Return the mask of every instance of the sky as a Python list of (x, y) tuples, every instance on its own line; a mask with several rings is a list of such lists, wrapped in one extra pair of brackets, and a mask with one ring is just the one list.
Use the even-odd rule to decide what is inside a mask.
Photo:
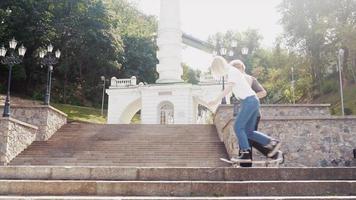
[[(258, 29), (260, 34), (263, 36), (262, 46), (267, 47), (272, 47), (275, 39), (278, 35), (282, 33), (282, 28), (278, 23), (280, 16), (276, 8), (280, 4), (282, 0), (181, 0), (181, 23), (182, 31), (186, 33), (202, 40), (206, 40), (209, 36), (219, 32), (225, 32), (229, 30), (243, 31), (249, 28)], [(194, 48), (185, 46), (183, 49), (183, 61), (193, 68), (207, 71), (213, 56)], [(146, 14), (159, 16), (160, 0), (129, 0), (137, 5), (139, 10)]]

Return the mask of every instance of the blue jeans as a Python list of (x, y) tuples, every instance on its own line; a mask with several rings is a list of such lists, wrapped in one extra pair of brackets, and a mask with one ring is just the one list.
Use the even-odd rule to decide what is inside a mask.
[(251, 150), (251, 147), (248, 140), (251, 140), (264, 146), (265, 146), (270, 143), (271, 139), (271, 138), (264, 134), (260, 132), (256, 131), (254, 131), (257, 118), (259, 114), (259, 108), (260, 104), (258, 98), (255, 96), (250, 96), (242, 100), (240, 106), (241, 104), (240, 110), (235, 122), (234, 126), (234, 130), (237, 137), (239, 141), (239, 145), (241, 150)]

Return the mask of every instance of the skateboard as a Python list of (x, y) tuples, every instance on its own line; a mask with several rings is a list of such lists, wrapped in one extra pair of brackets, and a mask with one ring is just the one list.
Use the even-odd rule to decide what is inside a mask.
[(224, 158), (220, 158), (221, 161), (231, 164), (233, 168), (234, 167), (236, 168), (240, 167), (241, 162), (242, 163), (251, 163), (254, 165), (258, 165), (268, 167), (279, 167), (280, 164), (284, 162), (284, 157), (283, 152), (279, 152), (279, 156), (275, 159), (268, 159), (264, 161), (256, 161), (252, 160), (242, 161), (244, 160), (232, 161), (231, 160)]

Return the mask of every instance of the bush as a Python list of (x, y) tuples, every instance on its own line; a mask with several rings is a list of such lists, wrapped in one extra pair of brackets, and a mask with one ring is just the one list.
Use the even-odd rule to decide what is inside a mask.
[(353, 113), (353, 111), (349, 108), (344, 108), (344, 114), (347, 115), (352, 115)]
[(338, 83), (336, 81), (332, 80), (326, 80), (321, 87), (322, 93), (324, 94), (328, 94), (333, 92), (337, 92), (338, 90)]

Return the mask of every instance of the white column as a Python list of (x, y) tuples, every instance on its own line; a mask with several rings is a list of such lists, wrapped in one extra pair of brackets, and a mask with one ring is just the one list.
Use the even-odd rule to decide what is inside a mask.
[(159, 74), (159, 79), (155, 82), (160, 83), (166, 83), (183, 82), (181, 78), (183, 71), (181, 66), (182, 54), (182, 32), (180, 28), (180, 0), (161, 0), (160, 17), (158, 28), (158, 33), (157, 44), (159, 48), (157, 55), (159, 62), (157, 66), (157, 71)]

